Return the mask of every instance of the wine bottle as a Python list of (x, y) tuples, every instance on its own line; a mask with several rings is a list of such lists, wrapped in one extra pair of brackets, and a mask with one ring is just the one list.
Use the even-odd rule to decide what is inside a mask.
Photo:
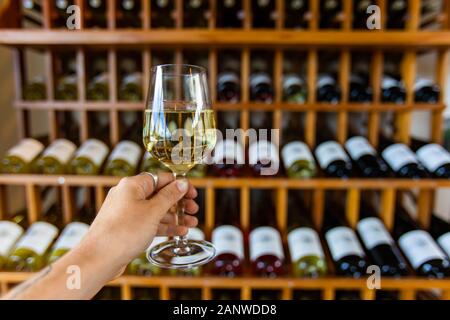
[(430, 233), (440, 246), (446, 254), (450, 258), (450, 223), (440, 218), (433, 214), (431, 217), (430, 229)]
[(213, 170), (216, 176), (223, 177), (237, 177), (242, 175), (243, 173), (245, 161), (244, 156), (244, 149), (240, 143), (230, 139), (225, 139), (217, 142), (214, 153), (213, 160)]
[(58, 229), (54, 226), (46, 222), (40, 221), (32, 224), (23, 236), (19, 240), (8, 258), (7, 265), (7, 269), (11, 271), (25, 271), (34, 272), (40, 270), (45, 264), (45, 255), (58, 233)]
[(260, 176), (275, 175), (278, 173), (280, 162), (278, 148), (273, 142), (266, 140), (261, 140), (261, 139), (251, 143), (248, 150), (249, 160), (249, 165), (252, 170), (254, 176)]
[(367, 12), (368, 7), (375, 4), (373, 0), (354, 0), (353, 5), (353, 29), (367, 29), (367, 21), (369, 17), (369, 15)]
[(37, 163), (40, 172), (46, 174), (61, 174), (68, 173), (68, 165), (76, 150), (76, 145), (70, 141), (65, 139), (57, 139), (48, 147), (44, 151), (42, 155), (38, 158)]
[[(146, 252), (144, 252), (137, 257), (131, 261), (127, 267), (127, 273), (131, 275), (146, 276), (157, 276), (162, 274), (162, 269), (155, 265), (149, 262), (146, 256)], [(150, 245), (146, 251), (147, 251), (151, 249), (157, 245), (166, 241), (168, 237), (160, 236), (155, 237)]]
[(242, 4), (242, 0), (226, 0), (222, 1), (217, 1), (217, 13), (216, 22), (218, 28), (241, 28), (242, 26), (243, 15)]
[(175, 1), (165, 0), (151, 0), (151, 28), (173, 28), (175, 24), (174, 21), (174, 16), (175, 18), (174, 12), (175, 8), (174, 7)]
[(219, 101), (222, 101), (234, 103), (239, 101), (240, 97), (240, 88), (239, 65), (239, 61), (230, 55), (227, 55), (223, 57), (225, 58), (223, 71), (218, 74), (217, 85), (217, 96)]
[(282, 152), (282, 157), (284, 166), (286, 171), (289, 178), (311, 178), (316, 174), (316, 170), (315, 161), (309, 148), (304, 142), (297, 141), (293, 141), (288, 143), (283, 147)]
[(356, 165), (360, 173), (365, 177), (385, 177), (388, 173), (388, 169), (386, 164), (378, 157), (375, 149), (371, 146), (369, 142), (365, 137), (359, 136), (355, 136), (347, 140), (345, 144), (345, 148), (353, 161)]
[(359, 278), (365, 274), (367, 264), (365, 254), (361, 246), (355, 233), (347, 224), (343, 219), (343, 211), (341, 206), (335, 202), (327, 201), (326, 204), (327, 204), (324, 217), (324, 222), (322, 228), (337, 274), (355, 278)]
[(35, 101), (44, 100), (47, 98), (46, 91), (46, 85), (45, 80), (43, 76), (36, 76), (28, 83), (26, 85), (24, 89), (24, 99), (30, 101)]
[(306, 0), (290, 0), (286, 1), (285, 8), (285, 28), (302, 29), (307, 29), (309, 22), (309, 2)]
[(81, 241), (87, 233), (89, 229), (89, 225), (81, 222), (71, 222), (64, 228), (61, 234), (55, 243), (51, 250), (48, 262), (50, 264), (54, 262), (72, 249), (81, 242)]
[(352, 171), (352, 166), (351, 162), (349, 158), (340, 144), (335, 141), (326, 141), (317, 146), (315, 153), (318, 162), (320, 167), (324, 171), (327, 176), (341, 178), (350, 178)]
[(209, 9), (209, 5), (207, 0), (187, 0), (183, 1), (184, 5), (183, 18), (183, 27), (188, 28), (206, 28), (208, 25)]
[(307, 98), (307, 91), (306, 84), (303, 79), (294, 73), (290, 73), (283, 77), (283, 93), (284, 101), (294, 103), (300, 103), (302, 104), (306, 102)]
[(32, 172), (35, 167), (35, 162), (37, 158), (44, 149), (44, 145), (37, 140), (31, 138), (27, 138), (21, 140), (17, 145), (7, 151), (6, 155), (2, 161), (2, 172), (7, 173), (28, 173)]
[(279, 232), (276, 228), (275, 219), (275, 212), (270, 191), (258, 190), (251, 190), (251, 216), (253, 228), (249, 235), (249, 252), (253, 275), (262, 276), (271, 278), (281, 276), (284, 272), (284, 262), (285, 258), (283, 249), (281, 236)]
[(374, 209), (365, 201), (363, 201), (361, 206), (360, 215), (360, 220), (357, 224), (356, 228), (364, 246), (373, 262), (380, 268), (382, 276), (392, 276), (396, 277), (408, 275), (407, 265), (393, 239), (382, 222), (374, 211)]
[(388, 11), (387, 24), (387, 29), (404, 29), (407, 20), (408, 14), (408, 4), (407, 0), (393, 0), (388, 2), (387, 13)]
[(106, 12), (106, 1), (104, 0), (88, 0), (87, 3), (87, 10), (90, 14), (88, 19), (86, 19), (86, 26), (89, 28), (105, 28), (107, 27)]
[(77, 86), (78, 80), (76, 72), (77, 67), (75, 58), (66, 56), (62, 56), (60, 60), (61, 67), (62, 71), (62, 75), (57, 78), (55, 90), (55, 96), (56, 100), (60, 100), (69, 101), (78, 99), (78, 88)]
[(23, 235), (24, 229), (20, 225), (11, 221), (0, 221), (0, 270), (2, 270), (6, 264), (9, 255), (14, 246), (19, 239)]
[(142, 99), (143, 79), (142, 72), (138, 70), (136, 62), (131, 58), (126, 58), (121, 61), (121, 68), (123, 72), (121, 76), (121, 80), (118, 94), (119, 100), (130, 101), (141, 101)]
[(403, 81), (399, 80), (392, 76), (386, 74), (383, 76), (382, 81), (381, 87), (382, 91), (382, 97), (381, 95), (382, 102), (401, 104), (405, 103), (406, 97), (406, 92)]
[(373, 94), (372, 89), (369, 84), (367, 79), (368, 78), (356, 73), (352, 73), (350, 77), (350, 81), (349, 100), (351, 102), (368, 103), (372, 101)]
[(157, 173), (161, 171), (169, 172), (170, 171), (168, 168), (161, 164), (161, 162), (154, 158), (150, 153), (146, 151), (143, 158), (141, 166), (141, 170), (142, 172), (146, 172)]
[(67, 20), (69, 16), (67, 12), (67, 8), (75, 3), (73, 1), (65, 0), (56, 0), (52, 3), (54, 3), (54, 9), (56, 14), (53, 23), (53, 25), (57, 27), (61, 27), (65, 28), (67, 24)]
[(253, 0), (252, 3), (252, 28), (274, 28), (275, 24), (275, 0)]
[(135, 143), (131, 141), (123, 141), (116, 145), (116, 146), (109, 157), (105, 167), (105, 175), (122, 176), (130, 176), (134, 175), (137, 169), (142, 153), (141, 148)]
[(105, 58), (95, 58), (93, 65), (93, 76), (90, 80), (87, 87), (87, 96), (88, 100), (98, 101), (103, 100), (108, 100), (109, 96), (109, 75), (107, 71), (107, 63)]
[(212, 242), (216, 249), (216, 256), (212, 263), (211, 273), (215, 275), (234, 277), (242, 275), (245, 256), (244, 251), (243, 233), (239, 226), (239, 194), (237, 190), (229, 189), (217, 190), (218, 205), (216, 209), (217, 215), (216, 227), (212, 232)]
[(320, 29), (335, 29), (339, 28), (341, 23), (339, 15), (341, 14), (342, 9), (342, 5), (341, 1), (335, 0), (320, 0)]
[(438, 103), (440, 98), (441, 92), (440, 87), (432, 81), (428, 79), (422, 78), (418, 78), (414, 85), (414, 93), (416, 102), (431, 103)]
[(397, 237), (399, 246), (405, 255), (411, 265), (418, 275), (430, 278), (443, 278), (450, 275), (450, 262), (440, 247), (436, 243), (428, 232), (420, 228), (417, 223), (413, 220), (405, 209), (399, 205), (397, 205), (394, 227), (394, 235)]
[(142, 25), (140, 17), (141, 11), (141, 1), (137, 0), (120, 0), (119, 6), (120, 14), (118, 14), (117, 25), (118, 28), (141, 28)]
[(410, 178), (414, 179), (423, 178), (427, 176), (425, 170), (419, 162), (416, 156), (409, 147), (404, 144), (400, 143), (395, 143), (385, 148), (381, 153), (382, 157), (387, 163), (393, 171), (398, 177), (405, 178)]
[(450, 178), (450, 153), (439, 144), (432, 143), (430, 144), (425, 144), (417, 149), (416, 153), (417, 157), (420, 162), (427, 170), (430, 174), (437, 178), (441, 178), (446, 179)]
[(250, 92), (251, 100), (259, 102), (270, 103), (273, 101), (273, 86), (271, 77), (265, 72), (254, 72), (250, 77)]
[(300, 200), (300, 194), (296, 198), (290, 197), (289, 202), (289, 225), (290, 225), (287, 237), (293, 272), (296, 277), (314, 278), (326, 275), (327, 271), (327, 266), (325, 257), (319, 236), (312, 224), (306, 212), (307, 211), (304, 205)]
[(317, 102), (323, 102), (335, 104), (339, 103), (341, 98), (341, 92), (339, 86), (338, 86), (335, 78), (330, 74), (319, 74), (317, 82)]
[(108, 146), (102, 142), (96, 139), (90, 139), (85, 141), (77, 151), (71, 163), (71, 173), (79, 175), (95, 175), (99, 173), (102, 166), (109, 152)]

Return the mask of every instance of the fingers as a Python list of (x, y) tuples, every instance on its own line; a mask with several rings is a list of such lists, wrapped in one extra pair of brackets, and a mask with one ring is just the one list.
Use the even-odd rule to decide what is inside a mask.
[(178, 226), (171, 224), (160, 224), (157, 231), (157, 236), (166, 236), (170, 237), (177, 236), (185, 236), (188, 232), (188, 227), (184, 226)]
[(160, 220), (172, 206), (173, 206), (187, 194), (189, 187), (189, 182), (186, 180), (178, 180), (172, 182), (155, 193), (153, 197), (145, 204), (151, 206), (151, 211), (149, 212), (154, 212)]
[[(184, 220), (182, 224), (183, 225), (190, 227), (194, 227), (198, 224), (198, 220), (196, 217), (188, 215), (184, 215)], [(175, 216), (175, 215), (171, 213), (167, 213), (160, 221), (161, 224), (175, 224), (176, 221)]]

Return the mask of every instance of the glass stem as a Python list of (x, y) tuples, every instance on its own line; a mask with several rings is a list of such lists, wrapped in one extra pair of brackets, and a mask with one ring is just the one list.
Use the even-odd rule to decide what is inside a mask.
[[(174, 239), (176, 243), (177, 250), (177, 254), (187, 254), (189, 251), (189, 247), (187, 244), (188, 241), (186, 236), (175, 236)], [(184, 206), (182, 200), (181, 200), (176, 203), (175, 221), (177, 226), (183, 226), (184, 224), (184, 215), (185, 217)], [(173, 173), (175, 180), (178, 180), (185, 179), (186, 175), (187, 174), (181, 174)]]

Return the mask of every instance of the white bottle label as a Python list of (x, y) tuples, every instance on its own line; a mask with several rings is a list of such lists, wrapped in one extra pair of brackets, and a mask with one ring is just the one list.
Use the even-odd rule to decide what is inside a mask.
[(381, 88), (385, 90), (397, 86), (401, 86), (401, 82), (389, 76), (384, 75), (386, 76), (383, 76), (382, 81)]
[(282, 152), (282, 157), (285, 168), (289, 168), (295, 161), (300, 160), (305, 160), (310, 162), (314, 164), (314, 159), (309, 148), (304, 142), (295, 141), (287, 144), (283, 147)]
[(108, 84), (109, 80), (109, 76), (108, 72), (104, 72), (94, 77), (92, 81), (92, 84)]
[(8, 151), (7, 156), (15, 156), (21, 159), (26, 162), (29, 162), (36, 158), (42, 151), (44, 149), (44, 145), (40, 142), (34, 139), (29, 138), (23, 139), (15, 146)]
[(53, 248), (54, 250), (61, 249), (65, 249), (70, 250), (76, 246), (83, 238), (87, 234), (89, 227), (87, 224), (78, 222), (72, 222), (66, 226), (60, 236), (57, 240)]
[(331, 255), (334, 261), (337, 261), (346, 256), (353, 255), (358, 256), (362, 258), (365, 256), (362, 248), (358, 240), (356, 235), (353, 230), (348, 227), (341, 226), (332, 229), (325, 233), (325, 237), (331, 253)]
[(57, 159), (61, 164), (67, 164), (72, 157), (74, 153), (76, 150), (76, 145), (72, 142), (68, 140), (64, 139), (57, 139), (44, 151), (43, 156), (44, 157), (53, 157)]
[(375, 150), (370, 144), (367, 139), (361, 136), (356, 136), (347, 140), (346, 144), (345, 142), (345, 147), (349, 154), (352, 159), (356, 161), (362, 156), (365, 155), (371, 155), (376, 156), (376, 152)]
[[(240, 143), (234, 141), (234, 140), (227, 139), (217, 142), (216, 146), (214, 150), (214, 163), (219, 164), (225, 163), (230, 164), (244, 164), (245, 161), (244, 156), (244, 150)], [(234, 161), (230, 163), (230, 161)]]
[(123, 141), (117, 144), (110, 156), (108, 161), (112, 161), (120, 159), (128, 163), (133, 167), (137, 166), (138, 163), (141, 157), (141, 148), (135, 143), (131, 141)]
[(302, 258), (306, 256), (317, 256), (323, 259), (325, 256), (323, 252), (320, 240), (318, 235), (316, 231), (310, 228), (305, 227), (301, 227), (295, 229), (290, 232), (287, 237), (290, 255), (292, 261), (297, 261)]
[(56, 237), (58, 233), (58, 229), (54, 226), (48, 223), (44, 222), (34, 222), (31, 226), (26, 232), (24, 236), (17, 242), (16, 248), (22, 248), (31, 250), (38, 255), (43, 255)]
[(304, 84), (303, 80), (297, 75), (295, 74), (287, 74), (283, 79), (283, 89), (286, 90), (292, 86), (296, 85), (302, 87)]
[(76, 157), (85, 157), (89, 159), (98, 166), (101, 166), (109, 152), (107, 145), (100, 141), (95, 139), (90, 139), (83, 143), (82, 145), (76, 153)]
[(424, 78), (420, 78), (416, 80), (413, 87), (413, 90), (416, 91), (420, 90), (425, 87), (432, 87), (434, 86), (434, 82), (432, 80)]
[(134, 84), (138, 86), (138, 87), (142, 87), (143, 79), (142, 73), (138, 72), (134, 72), (130, 74), (129, 74), (124, 77), (122, 81), (122, 85), (125, 86), (129, 84)]
[(381, 244), (385, 244), (390, 245), (393, 243), (393, 239), (386, 229), (381, 220), (375, 217), (370, 217), (360, 220), (357, 224), (357, 230), (366, 248), (369, 250)]
[(215, 246), (217, 255), (225, 253), (230, 253), (236, 255), (240, 259), (244, 259), (243, 235), (241, 230), (235, 226), (229, 225), (223, 225), (214, 229), (212, 233), (212, 242)]
[(336, 82), (334, 78), (328, 75), (326, 75), (322, 74), (318, 76), (317, 85), (318, 89), (319, 88), (329, 85), (334, 86)]
[(259, 162), (264, 165), (270, 164), (272, 168), (279, 168), (279, 156), (277, 148), (272, 142), (265, 140), (262, 140), (255, 142), (249, 146), (249, 164), (255, 164)]
[(415, 230), (406, 233), (401, 236), (398, 241), (400, 247), (409, 261), (413, 267), (415, 269), (419, 268), (424, 262), (434, 259), (446, 259), (445, 255), (433, 239), (429, 233), (423, 230)]
[(10, 252), (12, 248), (17, 241), (24, 232), (23, 228), (15, 223), (8, 221), (0, 221), (0, 257), (6, 257)]
[(188, 238), (186, 239), (195, 240), (201, 241), (205, 239), (205, 237), (203, 231), (198, 228), (189, 228), (188, 233), (186, 236)]
[(446, 164), (450, 164), (450, 153), (441, 146), (437, 144), (429, 144), (420, 148), (416, 153), (419, 160), (430, 172), (433, 172), (440, 167)]
[(266, 84), (271, 85), (272, 82), (271, 79), (268, 74), (261, 72), (260, 73), (256, 73), (251, 76), (250, 79), (250, 87), (254, 87), (260, 84)]
[(450, 232), (447, 232), (439, 237), (437, 240), (437, 241), (441, 247), (450, 258)]
[(220, 83), (224, 83), (229, 82), (237, 84), (239, 83), (239, 77), (233, 72), (224, 72), (220, 74), (219, 74), (217, 82)]
[(395, 171), (397, 171), (407, 164), (414, 163), (418, 163), (415, 155), (406, 145), (399, 143), (390, 146), (383, 150), (382, 156), (385, 160), (391, 167)]
[(250, 257), (251, 261), (254, 261), (260, 257), (264, 255), (273, 255), (277, 257), (282, 260), (284, 259), (284, 255), (280, 233), (276, 229), (272, 227), (258, 227), (250, 232), (249, 239), (249, 245)]
[(316, 156), (320, 166), (322, 169), (326, 169), (330, 163), (337, 160), (341, 160), (346, 162), (350, 160), (347, 155), (341, 146), (337, 142), (333, 141), (328, 141), (319, 145), (316, 149)]

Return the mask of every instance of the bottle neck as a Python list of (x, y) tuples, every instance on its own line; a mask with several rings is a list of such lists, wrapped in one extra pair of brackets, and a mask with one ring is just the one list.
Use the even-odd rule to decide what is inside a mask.
[(216, 194), (218, 206), (216, 211), (219, 212), (216, 223), (217, 226), (224, 225), (239, 225), (239, 207), (238, 203), (239, 195), (239, 191), (234, 189), (221, 189), (223, 190), (218, 190)]

